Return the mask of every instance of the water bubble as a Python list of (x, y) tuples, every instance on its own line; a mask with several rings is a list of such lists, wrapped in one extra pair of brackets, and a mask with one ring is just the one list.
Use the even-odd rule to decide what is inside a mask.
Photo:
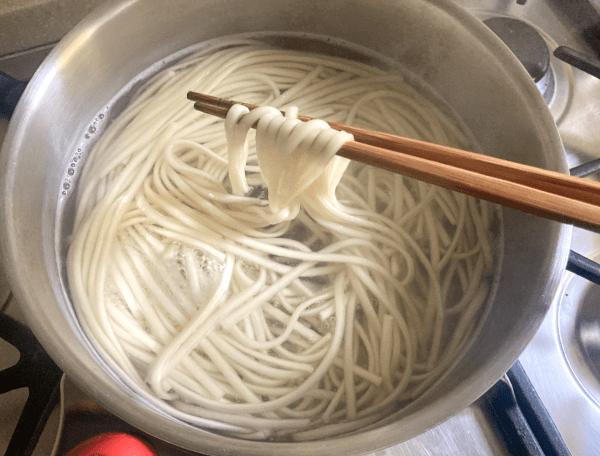
[(90, 134), (91, 133), (92, 134), (96, 132), (96, 127), (92, 125), (93, 126), (90, 126), (88, 130)]
[(104, 118), (104, 114), (102, 113), (101, 112), (98, 116), (99, 119), (103, 119)]
[(90, 138), (90, 135), (89, 134), (85, 134), (85, 138), (88, 139)]
[(63, 185), (63, 189), (65, 190), (69, 190), (70, 186), (70, 183), (66, 182)]
[(73, 174), (74, 176), (75, 170), (73, 168), (69, 168), (67, 172), (68, 172), (68, 174), (72, 176)]

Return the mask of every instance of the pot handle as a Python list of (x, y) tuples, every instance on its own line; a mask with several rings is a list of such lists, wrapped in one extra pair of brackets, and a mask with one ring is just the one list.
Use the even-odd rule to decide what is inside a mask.
[(0, 71), (0, 115), (10, 118), (17, 104), (27, 85), (27, 81), (19, 81)]

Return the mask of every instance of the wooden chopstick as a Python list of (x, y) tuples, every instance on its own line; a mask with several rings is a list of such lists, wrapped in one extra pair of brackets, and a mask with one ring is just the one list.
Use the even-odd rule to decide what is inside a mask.
[[(346, 142), (339, 151), (338, 155), (410, 177), (528, 213), (595, 231), (600, 231), (600, 183), (513, 162), (444, 146), (336, 123), (328, 122), (332, 128), (354, 134), (354, 141)], [(227, 100), (189, 91), (188, 99), (195, 102), (194, 109), (223, 118), (233, 104), (242, 104), (253, 110), (256, 106), (231, 100)], [(309, 121), (309, 117), (297, 116), (301, 121)]]

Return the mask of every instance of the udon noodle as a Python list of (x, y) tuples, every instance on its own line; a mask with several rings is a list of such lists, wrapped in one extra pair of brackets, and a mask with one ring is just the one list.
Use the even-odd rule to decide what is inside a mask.
[[(457, 123), (404, 80), (401, 75), (345, 59), (279, 49), (249, 40), (232, 40), (229, 44), (203, 50), (156, 75), (144, 85), (93, 148), (78, 182), (76, 217), (68, 255), (68, 276), (73, 302), (90, 337), (118, 369), (168, 413), (206, 429), (250, 439), (314, 439), (348, 432), (378, 421), (425, 392), (454, 363), (469, 340), (489, 291), (494, 255), (491, 226), (498, 214), (487, 203), (338, 157), (329, 150), (321, 154), (310, 144), (299, 153), (285, 127), (246, 131), (243, 110), (230, 113), (226, 136), (223, 120), (196, 112), (185, 96), (189, 90), (284, 110), (291, 121), (298, 111), (310, 117), (345, 123), (458, 147), (473, 147)], [(273, 116), (268, 109), (257, 117)]]

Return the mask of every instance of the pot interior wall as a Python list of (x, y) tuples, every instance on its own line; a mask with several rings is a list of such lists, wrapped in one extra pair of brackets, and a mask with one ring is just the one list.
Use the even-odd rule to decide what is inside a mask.
[[(55, 218), (65, 171), (94, 116), (134, 77), (163, 58), (191, 45), (220, 36), (261, 31), (289, 31), (325, 35), (355, 43), (398, 61), (435, 89), (467, 124), (486, 154), (562, 172), (566, 169), (559, 139), (550, 116), (529, 77), (500, 42), (477, 21), (448, 1), (351, 1), (231, 0), (184, 1), (111, 1), (87, 18), (61, 42), (35, 75), (14, 116), (2, 153), (2, 227), (3, 253), (12, 287), (26, 310), (31, 327), (50, 354), (74, 381), (110, 410), (145, 431), (183, 447), (213, 454), (323, 454), (323, 442), (310, 442), (300, 445), (244, 442), (201, 432), (161, 413), (121, 382), (89, 346), (70, 306), (66, 286), (60, 279), (60, 265)], [(497, 295), (477, 338), (443, 383), (382, 426), (371, 429), (369, 436), (357, 435), (336, 439), (335, 448), (326, 450), (332, 454), (358, 454), (403, 441), (443, 421), (475, 400), (511, 366), (539, 326), (549, 303), (566, 260), (570, 228), (513, 211), (504, 210), (505, 253)]]

